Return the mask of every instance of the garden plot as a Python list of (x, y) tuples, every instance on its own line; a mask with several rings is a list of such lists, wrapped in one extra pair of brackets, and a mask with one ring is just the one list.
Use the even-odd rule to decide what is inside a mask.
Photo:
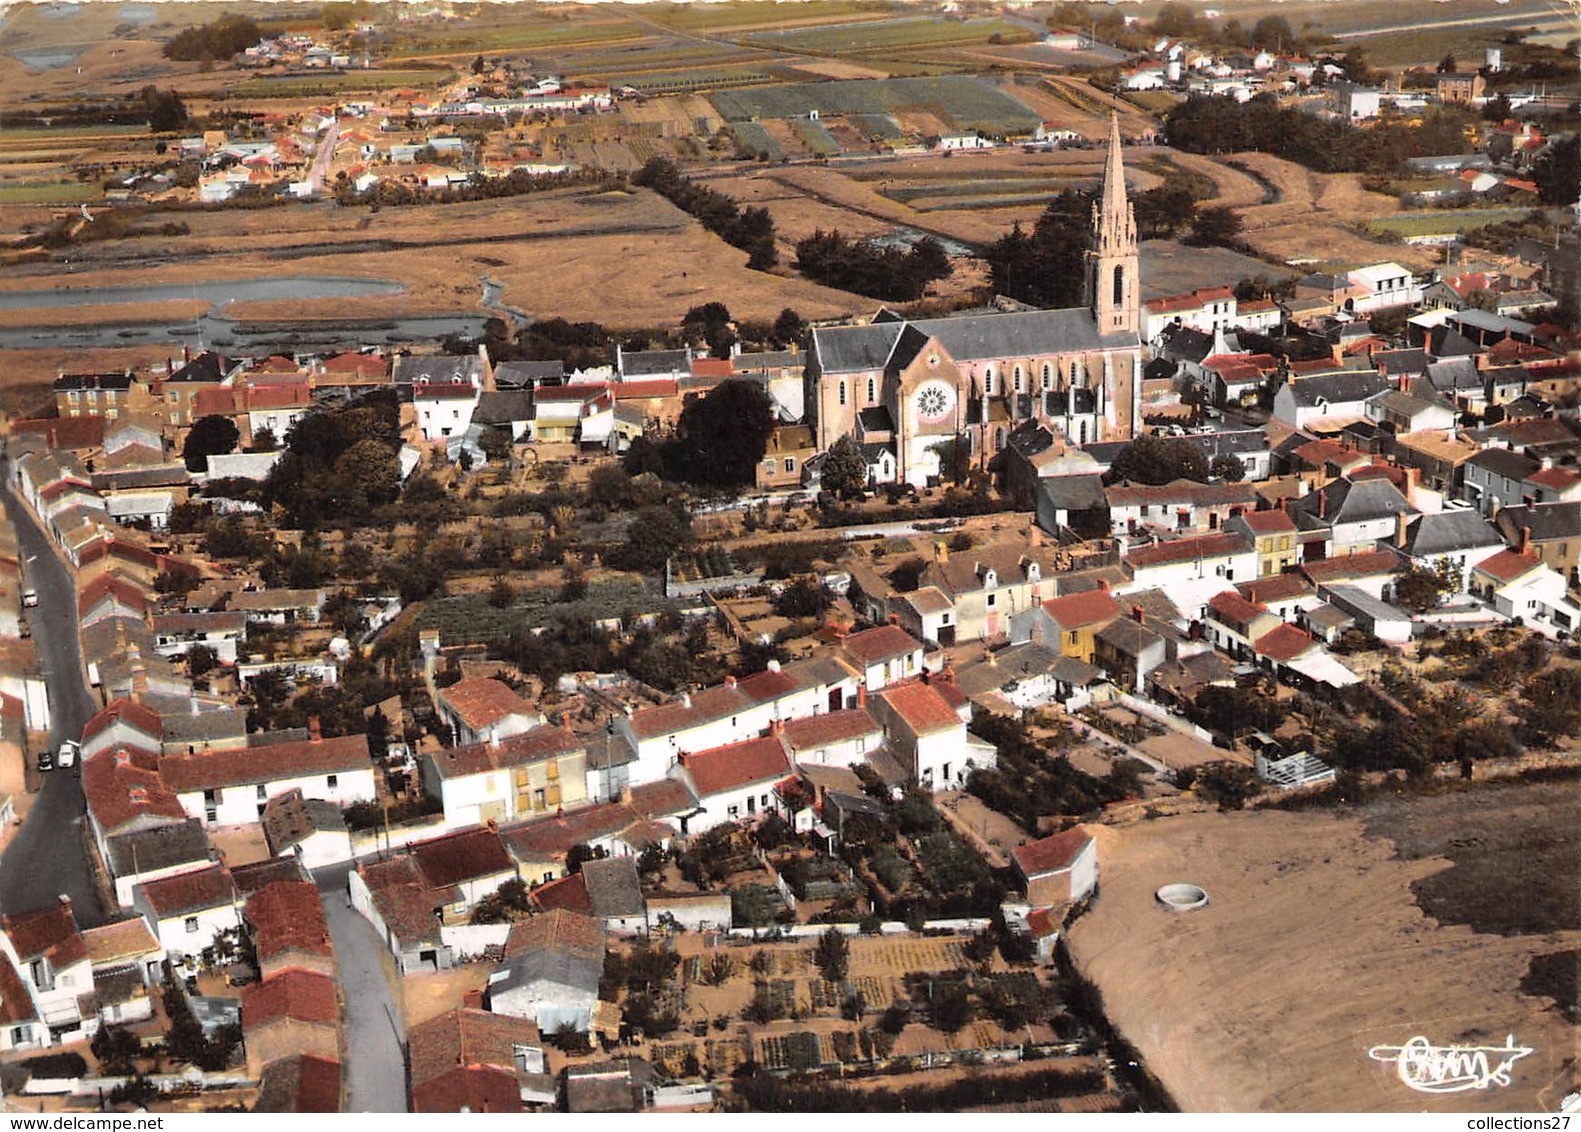
[(960, 969), (968, 965), (964, 952), (965, 937), (921, 937), (917, 938), (859, 937), (850, 940), (850, 968), (853, 975), (901, 977), (909, 973)]

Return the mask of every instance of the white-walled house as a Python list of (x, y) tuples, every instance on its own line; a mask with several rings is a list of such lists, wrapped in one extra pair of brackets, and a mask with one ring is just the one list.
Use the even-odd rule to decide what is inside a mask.
[(851, 766), (866, 761), (866, 756), (884, 744), (884, 731), (865, 706), (820, 714), (789, 721), (782, 726), (780, 733), (785, 748), (795, 765)]
[(869, 692), (876, 692), (891, 683), (915, 677), (922, 672), (924, 651), (922, 644), (897, 625), (884, 625), (850, 635), (842, 642), (841, 650), (844, 657), (861, 674), (862, 684)]
[(159, 761), (159, 774), (166, 785), (176, 793), (186, 813), (210, 826), (258, 823), (268, 800), (297, 788), (305, 798), (332, 802), (341, 807), (376, 798), (374, 771), (364, 734), (327, 739), (315, 738), (196, 753), (167, 755)]
[(211, 946), (216, 936), (240, 927), (242, 902), (228, 869), (222, 863), (138, 885), (132, 906), (146, 918), (167, 955), (173, 958), (200, 956), (204, 948)]
[(1470, 591), (1506, 617), (1541, 630), (1547, 627), (1550, 635), (1560, 630), (1573, 636), (1581, 626), (1581, 609), (1568, 596), (1564, 578), (1534, 555), (1507, 549), (1481, 561), (1470, 570)]
[(1010, 853), (1016, 869), (1025, 883), (1028, 902), (1034, 907), (1065, 907), (1080, 902), (1097, 887), (1098, 865), (1095, 840), (1085, 830), (1078, 826), (1060, 833), (1019, 845)]
[(919, 680), (888, 687), (872, 698), (874, 714), (884, 723), (890, 749), (917, 784), (930, 791), (955, 789), (964, 786), (972, 770), (993, 767), (998, 759), (996, 749), (969, 736), (965, 727), (971, 716), (970, 702), (953, 685), (941, 679), (926, 683)]
[(62, 896), (58, 901), (27, 912), (0, 918), (0, 945), (27, 987), (28, 1009), (41, 1025), (31, 1034), (38, 1044), (59, 1044), (91, 1036), (98, 1028), (97, 1016), (83, 1017), (79, 1000), (94, 990), (90, 958), (73, 914), (70, 898)]
[(1133, 548), (1126, 554), (1124, 565), (1133, 578), (1127, 590), (1162, 588), (1194, 581), (1212, 579), (1230, 583), (1255, 579), (1259, 573), (1257, 553), (1252, 540), (1236, 533), (1216, 533), (1176, 539)]
[(703, 832), (718, 825), (752, 819), (777, 809), (774, 785), (791, 775), (792, 769), (779, 736), (775, 734), (684, 755), (668, 774), (685, 784), (697, 799), (700, 812), (681, 819), (684, 834)]
[(456, 377), (449, 381), (432, 381), (421, 377), (413, 383), (413, 402), (417, 423), (424, 439), (432, 442), (466, 432), (481, 394), (481, 388), (464, 377)]
[(587, 753), (585, 740), (562, 727), (540, 726), (520, 734), (424, 754), (421, 775), (425, 794), (441, 802), (447, 827), (458, 828), (491, 821), (514, 822), (587, 803)]

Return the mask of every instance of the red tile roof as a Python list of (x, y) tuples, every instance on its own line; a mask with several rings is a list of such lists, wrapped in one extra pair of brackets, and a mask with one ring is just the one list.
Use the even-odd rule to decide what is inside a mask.
[(639, 379), (620, 382), (612, 386), (616, 401), (661, 398), (671, 398), (679, 396), (679, 382), (673, 379)]
[(607, 393), (611, 387), (606, 383), (578, 383), (559, 386), (541, 386), (533, 391), (534, 401), (573, 401), (590, 402)]
[(101, 575), (88, 583), (81, 591), (78, 604), (79, 616), (85, 616), (97, 605), (111, 596), (119, 603), (141, 614), (146, 611), (148, 603), (147, 597), (139, 588), (123, 578), (115, 575)]
[(144, 882), (140, 886), (144, 899), (158, 919), (163, 919), (235, 903), (237, 898), (236, 890), (229, 871), (222, 864), (215, 864), (201, 869)]
[(518, 1113), (524, 1111), (520, 1095), (521, 1087), (514, 1073), (496, 1066), (464, 1065), (432, 1078), (420, 1085), (414, 1084), (411, 1089), (411, 1104), (413, 1113), (456, 1112), (483, 1113)]
[(808, 750), (869, 735), (881, 734), (882, 729), (870, 713), (864, 708), (838, 710), (787, 721), (783, 726), (782, 733), (785, 742), (794, 750)]
[(0, 916), (0, 928), (9, 938), (20, 960), (25, 964), (44, 955), (57, 970), (88, 959), (88, 953), (68, 901), (56, 901), (47, 906), (17, 915)]
[[(560, 952), (583, 955), (603, 955), (606, 948), (605, 930), (600, 921), (582, 912), (564, 908), (555, 908), (512, 924), (505, 946), (505, 956), (511, 957), (524, 952)], [(535, 891), (542, 893), (547, 885)], [(586, 895), (585, 884), (582, 891)]]
[(440, 777), (447, 779), (526, 765), (583, 750), (584, 740), (562, 727), (540, 726), (520, 734), (501, 739), (494, 743), (482, 742), (453, 748), (427, 755)]
[(684, 756), (681, 762), (690, 772), (700, 799), (756, 783), (780, 778), (790, 774), (791, 768), (781, 743), (775, 735), (716, 747)]
[(534, 714), (530, 705), (504, 683), (491, 677), (477, 677), (464, 679), (439, 690), (439, 699), (466, 727), (475, 732), (481, 731), (512, 714), (527, 715)]
[(960, 715), (937, 686), (918, 682), (887, 686), (877, 695), (917, 736), (964, 726)]
[(718, 686), (690, 694), (684, 699), (640, 709), (634, 712), (628, 720), (632, 732), (639, 740), (688, 730), (734, 714), (753, 705), (752, 700), (737, 687)]
[(265, 746), (206, 751), (194, 754), (167, 755), (161, 759), (159, 769), (164, 781), (178, 793), (269, 782), (372, 768), (365, 734), (318, 740), (303, 740)]
[(736, 681), (736, 687), (753, 702), (758, 704), (770, 702), (791, 694), (801, 688), (800, 683), (791, 675), (783, 670), (777, 671), (766, 669)]
[(843, 646), (846, 653), (868, 666), (920, 650), (922, 644), (897, 625), (884, 625), (856, 633), (846, 639)]
[(146, 917), (134, 915), (127, 919), (84, 930), (81, 934), (91, 962), (93, 966), (114, 966), (156, 953), (163, 959), (163, 948), (149, 926)]
[(158, 713), (139, 702), (124, 698), (113, 701), (89, 720), (84, 727), (81, 738), (84, 743), (120, 722), (157, 741), (163, 736), (163, 727)]
[(19, 1024), (35, 1021), (37, 1017), (29, 990), (4, 950), (0, 950), (0, 1024)]
[(40, 435), (53, 447), (59, 449), (74, 449), (98, 447), (102, 445), (105, 422), (102, 417), (59, 417), (13, 420), (9, 426), (10, 435)]
[(1581, 474), (1567, 468), (1553, 467), (1537, 470), (1526, 477), (1528, 482), (1559, 491), (1566, 491), (1581, 483)]
[(415, 843), (409, 848), (425, 880), (432, 887), (441, 888), (508, 872), (514, 874), (514, 866), (497, 829), (486, 825), (461, 830), (436, 838)]
[(542, 885), (531, 892), (531, 900), (541, 910), (570, 912), (586, 915), (592, 911), (592, 902), (583, 875), (578, 872)]
[(1478, 563), (1473, 569), (1503, 583), (1513, 581), (1542, 566), (1542, 561), (1530, 553), (1522, 554), (1514, 550), (1506, 549)]
[(1266, 605), (1271, 603), (1309, 595), (1314, 592), (1312, 584), (1299, 574), (1291, 573), (1272, 576), (1238, 584), (1236, 588), (1249, 600)]
[(338, 1061), (309, 1054), (301, 1054), (271, 1062), (261, 1071), (258, 1101), (253, 1112), (333, 1113), (340, 1111), (341, 1067)]
[(696, 358), (691, 361), (690, 371), (693, 377), (724, 379), (731, 376), (733, 371), (730, 358)]
[(1306, 632), (1288, 623), (1281, 623), (1253, 643), (1254, 650), (1258, 655), (1282, 662), (1287, 662), (1305, 654), (1317, 646), (1316, 640)]
[(108, 834), (137, 819), (147, 819), (144, 824), (165, 824), (160, 820), (181, 821), (187, 816), (177, 796), (163, 781), (156, 769), (158, 753), (119, 747), (112, 750), (102, 751), (87, 760), (82, 772), (82, 785), (88, 809), (102, 831)]
[(1286, 511), (1279, 508), (1261, 511), (1245, 512), (1239, 516), (1253, 532), (1259, 535), (1278, 533), (1292, 533), (1298, 528)]
[(1029, 879), (1071, 868), (1078, 856), (1093, 839), (1080, 825), (1056, 834), (1017, 846), (1012, 851), (1012, 856), (1023, 875)]
[(403, 949), (440, 945), (439, 921), (435, 911), (449, 900), (449, 894), (435, 892), (426, 885), (414, 860), (406, 853), (383, 861), (361, 861), (357, 870), (368, 888), (374, 905), (389, 931)]
[(1133, 549), (1126, 556), (1126, 561), (1134, 566), (1152, 566), (1189, 561), (1196, 558), (1211, 558), (1251, 552), (1252, 548), (1242, 536), (1234, 534), (1211, 534), (1174, 540)]
[(1300, 571), (1315, 584), (1393, 573), (1400, 570), (1400, 560), (1393, 550), (1383, 549), (1327, 559), (1304, 562)]
[(1227, 623), (1233, 625), (1248, 625), (1260, 615), (1268, 612), (1265, 608), (1248, 600), (1235, 590), (1227, 590), (1213, 596), (1208, 603), (1208, 608), (1224, 617)]
[(1123, 614), (1123, 610), (1107, 590), (1097, 589), (1050, 599), (1042, 603), (1043, 608), (1062, 631), (1071, 631), (1083, 627), (1103, 624)]
[(304, 882), (278, 881), (267, 885), (249, 899), (244, 909), (244, 916), (253, 927), (256, 950), (260, 959), (266, 960), (291, 951), (300, 951), (323, 956), (333, 956), (334, 952), (327, 923), (318, 891), (314, 885)]
[(299, 968), (288, 968), (244, 989), (242, 998), (241, 1011), (244, 1030), (249, 1031), (280, 1019), (286, 1019), (315, 1024), (336, 1025), (340, 1017), (335, 982), (327, 975)]
[(383, 356), (355, 353), (344, 353), (324, 360), (321, 364), (322, 370), (328, 374), (349, 374), (384, 377), (389, 374), (389, 364)]

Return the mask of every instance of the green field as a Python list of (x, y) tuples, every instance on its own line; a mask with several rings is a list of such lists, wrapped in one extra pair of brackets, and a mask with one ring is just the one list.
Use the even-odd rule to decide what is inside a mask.
[(706, 69), (648, 74), (610, 75), (610, 85), (616, 87), (627, 86), (646, 94), (682, 93), (716, 90), (744, 86), (753, 86), (772, 81), (773, 76), (767, 72), (748, 68)]
[(792, 6), (767, 0), (756, 2), (724, 4), (684, 4), (644, 12), (656, 22), (675, 29), (724, 31), (734, 28), (762, 27), (794, 21), (834, 20), (866, 15), (881, 16), (893, 13), (892, 5), (882, 0), (809, 0)]
[(780, 50), (818, 54), (851, 55), (872, 51), (886, 51), (995, 42), (1014, 43), (1030, 41), (1033, 37), (1025, 28), (999, 19), (955, 21), (932, 18), (908, 18), (895, 20), (833, 25), (756, 33), (745, 37), (747, 42)]
[(370, 69), (318, 75), (296, 75), (279, 78), (252, 77), (229, 88), (234, 95), (254, 98), (289, 97), (293, 98), (361, 91), (377, 91), (403, 87), (432, 88), (454, 80), (456, 72), (440, 70), (374, 70)]
[(1409, 212), (1368, 221), (1368, 226), (1374, 230), (1406, 238), (1461, 232), (1493, 224), (1524, 219), (1532, 210), (1527, 208), (1497, 208), (1491, 209), (1438, 210)]
[(97, 183), (67, 182), (27, 183), (0, 185), (0, 204), (18, 205), (25, 204), (76, 204), (100, 199), (101, 193)]
[(583, 21), (576, 22), (542, 22), (488, 29), (460, 27), (441, 35), (429, 35), (398, 41), (388, 57), (398, 59), (439, 54), (456, 54), (472, 52), (534, 51), (648, 38), (650, 34), (647, 29), (627, 20)]
[(722, 117), (732, 121), (804, 118), (814, 109), (824, 115), (883, 115), (922, 109), (937, 115), (962, 132), (977, 130), (996, 135), (1030, 134), (1042, 122), (1038, 115), (985, 79), (969, 76), (943, 76), (876, 80), (850, 80), (798, 84), (720, 93), (713, 100)]

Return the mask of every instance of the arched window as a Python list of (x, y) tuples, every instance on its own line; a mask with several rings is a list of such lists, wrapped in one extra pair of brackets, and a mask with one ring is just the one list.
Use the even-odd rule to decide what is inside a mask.
[(872, 403), (877, 401), (876, 380), (873, 376), (867, 379), (867, 402)]
[(838, 393), (839, 403), (842, 407), (847, 404), (847, 386), (845, 380), (839, 381)]
[(1015, 393), (1020, 394), (1024, 392), (1024, 378), (1022, 366), (1018, 365), (1014, 369), (1014, 389)]
[(1006, 432), (1004, 428), (1000, 426), (995, 433), (995, 451), (1003, 451), (1006, 441)]
[(1053, 377), (1051, 364), (1044, 363), (1042, 369), (1042, 384), (1044, 391), (1050, 391), (1052, 388)]
[(1125, 289), (1124, 265), (1116, 265), (1113, 274), (1113, 303), (1117, 306), (1123, 305), (1125, 301), (1124, 295)]

